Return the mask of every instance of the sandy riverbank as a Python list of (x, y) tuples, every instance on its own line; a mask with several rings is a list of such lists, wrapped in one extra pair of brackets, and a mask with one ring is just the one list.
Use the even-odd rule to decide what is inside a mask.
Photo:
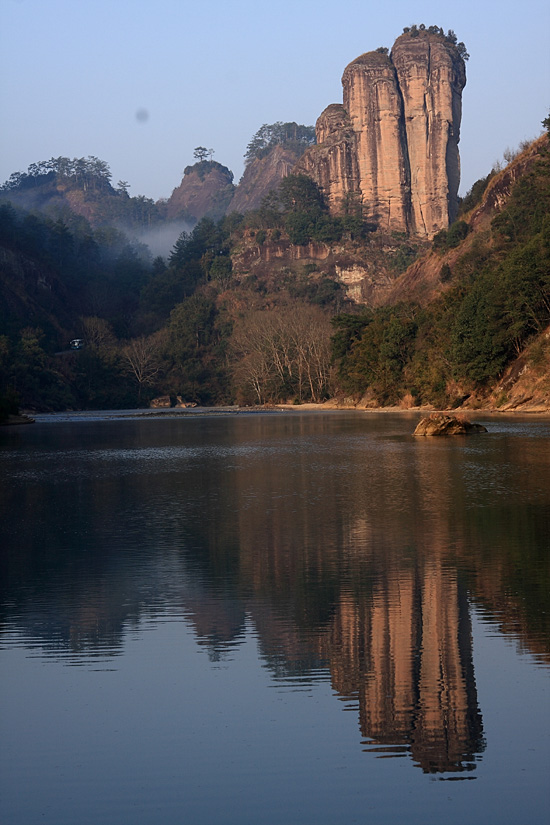
[(486, 406), (466, 408), (440, 409), (430, 405), (424, 406), (405, 407), (397, 405), (389, 406), (372, 406), (359, 403), (355, 405), (342, 403), (335, 400), (329, 400), (322, 403), (304, 403), (299, 405), (289, 404), (277, 404), (269, 408), (284, 410), (330, 410), (355, 411), (378, 414), (397, 413), (412, 413), (428, 415), (434, 412), (439, 412), (456, 416), (467, 416), (483, 414), (509, 415), (514, 414), (525, 414), (550, 417), (550, 407), (545, 405), (524, 406), (504, 409), (491, 406)]

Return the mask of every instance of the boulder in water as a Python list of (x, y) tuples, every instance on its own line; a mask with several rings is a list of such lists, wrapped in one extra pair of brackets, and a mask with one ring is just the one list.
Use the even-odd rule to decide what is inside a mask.
[(420, 421), (414, 432), (414, 436), (440, 436), (469, 434), (488, 431), (483, 425), (470, 422), (465, 419), (440, 413), (432, 413)]

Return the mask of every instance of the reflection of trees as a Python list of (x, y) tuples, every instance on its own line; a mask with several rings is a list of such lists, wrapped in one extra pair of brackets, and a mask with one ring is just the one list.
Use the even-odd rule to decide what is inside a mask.
[[(75, 478), (68, 485), (28, 484), (0, 495), (0, 516), (6, 525), (12, 509), (34, 513), (34, 527), (20, 519), (20, 533), (10, 536), (16, 552), (4, 557), (4, 592), (37, 636), (74, 651), (118, 651), (127, 625), (168, 605), (185, 614), (213, 659), (242, 639), (247, 622), (254, 626), (264, 661), (277, 677), (315, 678), (319, 668), (328, 669), (335, 691), (358, 704), (360, 729), (367, 748), (391, 755), (405, 748), (425, 772), (469, 770), (483, 747), (481, 716), (477, 705), (468, 599), (472, 596), (498, 617), (501, 626), (541, 656), (549, 657), (544, 624), (548, 572), (544, 564), (550, 517), (543, 480), (546, 465), (528, 444), (503, 467), (472, 476), (470, 465), (478, 459), (462, 445), (385, 440), (380, 450), (375, 439), (387, 424), (374, 422), (368, 439), (353, 428), (334, 429), (330, 416), (227, 418), (198, 425), (188, 454), (180, 422), (163, 422), (161, 430), (127, 424), (125, 449), (144, 470), (122, 463), (105, 479), (79, 466), (78, 437), (73, 445)], [(505, 489), (521, 488), (525, 498), (481, 501), (472, 478), (487, 488), (493, 471)], [(48, 513), (63, 506), (67, 497), (64, 519), (50, 519)], [(181, 452), (163, 453), (165, 445), (181, 445)], [(44, 522), (39, 545), (35, 524)], [(196, 447), (208, 443), (207, 453)]]

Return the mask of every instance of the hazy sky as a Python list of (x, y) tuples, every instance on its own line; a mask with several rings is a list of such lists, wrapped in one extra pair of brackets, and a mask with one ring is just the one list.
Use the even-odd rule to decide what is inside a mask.
[(341, 76), (346, 65), (358, 55), (382, 45), (391, 46), (404, 27), (414, 22), (454, 29), (470, 53), (464, 94), (461, 141), (462, 193), (490, 169), (506, 148), (515, 148), (522, 140), (538, 136), (550, 106), (549, 0), (454, 0), (278, 0), (268, 3), (251, 0), (0, 0), (0, 181), (38, 161), (61, 155), (72, 157), (94, 155), (110, 163), (114, 184), (121, 179), (130, 182), (130, 194), (156, 198), (169, 196), (193, 158), (193, 148), (199, 145), (215, 149), (214, 159), (232, 168), (237, 183), (243, 171), (243, 155), (250, 138), (264, 122), (291, 121), (312, 125), (327, 104), (342, 101)]

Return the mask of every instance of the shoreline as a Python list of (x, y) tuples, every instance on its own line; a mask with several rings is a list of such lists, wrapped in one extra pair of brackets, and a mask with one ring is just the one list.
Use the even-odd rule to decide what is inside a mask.
[(441, 413), (458, 418), (478, 418), (483, 416), (500, 417), (527, 417), (533, 420), (550, 419), (550, 409), (545, 407), (505, 410), (492, 407), (473, 409), (439, 409), (429, 406), (410, 407), (392, 406), (378, 407), (343, 404), (330, 400), (322, 403), (286, 404), (273, 404), (250, 407), (240, 407), (233, 405), (214, 407), (187, 407), (127, 409), (81, 410), (71, 410), (48, 412), (25, 411), (17, 416), (12, 416), (0, 425), (9, 427), (32, 423), (65, 422), (73, 421), (109, 420), (158, 419), (162, 418), (173, 419), (191, 417), (274, 414), (279, 413), (330, 412), (348, 412), (378, 415), (398, 414), (416, 418), (426, 417), (434, 413)]
[(27, 424), (35, 423), (35, 419), (29, 414), (25, 413), (21, 413), (19, 414), (12, 414), (8, 415), (7, 419), (3, 421), (0, 421), (0, 426), (17, 426)]
[(403, 407), (398, 405), (386, 406), (365, 406), (344, 404), (329, 400), (321, 403), (314, 403), (310, 402), (298, 405), (290, 404), (277, 404), (273, 406), (284, 411), (305, 409), (318, 410), (329, 410), (352, 411), (380, 414), (395, 413), (419, 413), (425, 415), (433, 413), (442, 413), (460, 417), (483, 414), (514, 415), (533, 415), (550, 417), (550, 407), (538, 405), (531, 407), (516, 407), (512, 409), (504, 409), (491, 406), (475, 408), (438, 408), (431, 406)]

